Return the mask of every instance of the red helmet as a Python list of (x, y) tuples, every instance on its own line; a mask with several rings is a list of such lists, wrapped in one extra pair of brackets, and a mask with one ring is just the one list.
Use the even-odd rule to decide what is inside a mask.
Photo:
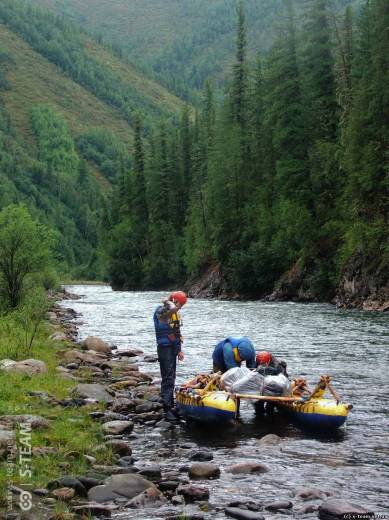
[(176, 291), (172, 293), (169, 299), (174, 302), (176, 301), (177, 302), (182, 306), (187, 302), (187, 298), (186, 294), (182, 291)]
[(266, 364), (267, 366), (270, 362), (272, 357), (270, 352), (266, 351), (261, 351), (263, 352), (258, 352), (256, 356), (256, 361), (257, 365), (261, 365)]

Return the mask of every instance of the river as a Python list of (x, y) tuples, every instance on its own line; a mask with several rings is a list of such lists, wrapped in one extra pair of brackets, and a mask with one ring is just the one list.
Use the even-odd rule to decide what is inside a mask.
[[(320, 436), (304, 433), (280, 418), (256, 418), (249, 402), (242, 406), (242, 422), (232, 429), (208, 431), (181, 426), (166, 432), (152, 430), (134, 445), (134, 454), (143, 459), (158, 462), (157, 446), (161, 453), (167, 449), (171, 452), (167, 467), (175, 469), (187, 463), (184, 447), (191, 444), (212, 449), (214, 461), (222, 470), (220, 479), (205, 482), (211, 493), (210, 503), (219, 506), (233, 500), (255, 499), (259, 500), (286, 499), (294, 501), (294, 517), (303, 504), (294, 498), (297, 489), (303, 486), (327, 491), (334, 495), (379, 512), (389, 512), (388, 424), (389, 314), (339, 310), (328, 304), (309, 304), (200, 300), (189, 300), (182, 312), (185, 360), (179, 364), (177, 382), (183, 381), (200, 371), (210, 369), (213, 346), (228, 335), (248, 335), (258, 350), (269, 350), (288, 363), (288, 372), (293, 376), (304, 375), (313, 385), (321, 374), (331, 374), (335, 388), (344, 400), (354, 405), (345, 429), (332, 436)], [(75, 285), (66, 289), (82, 296), (80, 300), (64, 301), (63, 305), (81, 313), (79, 332), (80, 340), (92, 334), (120, 347), (140, 348), (147, 354), (155, 354), (156, 350), (152, 318), (155, 308), (166, 294), (159, 292), (113, 292), (109, 286)], [(224, 471), (227, 466), (251, 458), (270, 465), (270, 471), (264, 475), (234, 476)], [(275, 433), (284, 439), (280, 446), (264, 449), (258, 445), (258, 439), (268, 433)], [(118, 515), (117, 518), (157, 519), (166, 517), (166, 513), (138, 511)], [(139, 362), (140, 369), (159, 377), (158, 364)], [(225, 518), (224, 513), (215, 509), (206, 518)], [(317, 518), (317, 513), (310, 513), (302, 518)], [(286, 515), (268, 514), (269, 518), (282, 518)]]

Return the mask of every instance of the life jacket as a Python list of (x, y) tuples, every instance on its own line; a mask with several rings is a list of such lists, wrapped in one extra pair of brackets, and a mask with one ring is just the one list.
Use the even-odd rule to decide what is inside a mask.
[(255, 350), (250, 341), (248, 337), (237, 337), (239, 338), (231, 337), (227, 337), (225, 341), (231, 344), (235, 362), (236, 362), (239, 367), (243, 360), (246, 361), (246, 365), (250, 368), (255, 368)]
[(158, 345), (170, 346), (180, 346), (182, 340), (180, 332), (181, 320), (179, 314), (176, 312), (171, 315), (168, 323), (161, 322), (158, 318), (158, 312), (161, 307), (158, 307), (155, 312), (153, 318), (155, 329), (156, 336), (156, 340)]

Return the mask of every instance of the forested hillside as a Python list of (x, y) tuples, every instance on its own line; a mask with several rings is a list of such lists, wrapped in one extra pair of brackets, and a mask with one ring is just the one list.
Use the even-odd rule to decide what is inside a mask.
[(364, 3), (360, 12), (347, 8), (334, 24), (325, 0), (310, 0), (307, 4), (306, 18), (302, 27), (296, 24), (292, 1), (286, 2), (283, 14), (279, 13), (279, 27), (267, 56), (252, 67), (248, 59), (248, 40), (244, 3), (240, 2), (235, 60), (225, 99), (219, 104), (209, 83), (205, 89), (201, 110), (194, 121), (184, 111), (179, 129), (163, 123), (151, 137), (149, 145), (142, 139), (141, 122), (136, 127), (133, 172), (119, 179), (113, 209), (113, 227), (110, 233), (110, 272), (115, 286), (130, 288), (166, 286), (188, 278), (197, 279), (209, 269), (223, 278), (210, 294), (223, 292), (257, 296), (273, 293), (273, 297), (289, 299), (327, 300), (343, 289), (345, 299), (355, 291), (364, 297), (387, 298), (380, 290), (388, 286), (388, 129), (389, 56), (388, 47), (389, 5), (386, 0), (372, 0)]
[(132, 125), (135, 114), (141, 114), (147, 125), (151, 125), (154, 117), (172, 117), (184, 104), (162, 87), (147, 79), (77, 28), (57, 19), (51, 14), (34, 9), (22, 2), (5, 0), (0, 7), (0, 209), (10, 204), (24, 202), (31, 212), (56, 232), (58, 259), (62, 272), (75, 276), (91, 278), (103, 276), (104, 262), (100, 253), (101, 233), (101, 219), (107, 214), (105, 200), (118, 171), (131, 167)]
[[(217, 87), (223, 87), (225, 74), (230, 72), (234, 57), (236, 0), (187, 0), (183, 1), (171, 0), (100, 0), (96, 2), (92, 0), (30, 0), (30, 2), (44, 6), (85, 27), (96, 34), (103, 40), (114, 42), (137, 66), (160, 81), (182, 97), (195, 101), (199, 99), (198, 91), (203, 89), (207, 79), (211, 78)], [(248, 57), (254, 61), (257, 51), (266, 52), (273, 41), (280, 14), (285, 0), (245, 0), (247, 24), (248, 44)], [(339, 13), (348, 5), (359, 5), (361, 0), (335, 0), (331, 2), (332, 12)], [(294, 0), (299, 25), (306, 12), (306, 0)]]

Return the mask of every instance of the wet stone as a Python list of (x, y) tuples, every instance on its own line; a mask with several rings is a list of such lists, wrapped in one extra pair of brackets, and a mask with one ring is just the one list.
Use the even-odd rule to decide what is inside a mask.
[[(133, 457), (129, 456), (122, 456), (124, 457), (120, 457), (117, 462), (120, 466), (125, 467), (127, 467), (131, 465), (134, 461)], [(133, 468), (134, 471), (136, 471), (136, 468)]]
[(48, 495), (50, 493), (48, 489), (44, 488), (38, 488), (33, 490), (33, 494), (43, 497)]
[(196, 463), (189, 467), (189, 477), (192, 479), (207, 479), (218, 478), (220, 475), (220, 468), (214, 464), (208, 463)]
[(304, 487), (300, 487), (296, 492), (296, 498), (298, 498), (304, 501), (310, 500), (314, 500), (325, 499), (331, 494), (329, 493), (319, 489)]
[(198, 501), (209, 500), (209, 491), (207, 488), (190, 485), (185, 485), (177, 488), (177, 494), (184, 496), (185, 502), (190, 503)]
[(204, 450), (199, 450), (193, 452), (189, 454), (189, 460), (201, 462), (204, 462), (213, 460), (213, 455), (210, 451)]
[(261, 513), (242, 509), (235, 507), (229, 507), (225, 509), (225, 511), (226, 516), (228, 516), (237, 520), (265, 520), (265, 518)]
[(132, 453), (132, 449), (129, 443), (123, 440), (119, 440), (113, 439), (106, 442), (105, 441), (105, 446), (108, 448), (112, 449), (113, 453), (117, 454), (121, 456), (130, 456)]
[(77, 479), (73, 477), (69, 476), (65, 476), (51, 481), (47, 484), (47, 488), (51, 491), (55, 489), (62, 488), (67, 487), (65, 488), (70, 488), (74, 489), (76, 495), (81, 496), (86, 496), (86, 490), (83, 484)]
[(245, 462), (236, 464), (235, 464), (230, 467), (228, 471), (233, 474), (246, 474), (257, 473), (255, 474), (265, 473), (269, 471), (268, 466), (262, 463), (256, 462)]
[(263, 437), (257, 441), (258, 446), (259, 445), (268, 446), (272, 446), (277, 445), (282, 441), (281, 437), (278, 436), (274, 434), (268, 434)]
[(157, 465), (152, 465), (140, 469), (139, 472), (140, 475), (144, 476), (144, 477), (152, 480), (156, 479), (160, 479), (162, 475), (161, 472), (161, 468)]
[(265, 504), (265, 509), (269, 511), (275, 511), (285, 509), (290, 509), (293, 507), (293, 503), (290, 501), (285, 501), (279, 500), (281, 501), (270, 502), (272, 503)]
[(169, 481), (163, 481), (158, 484), (159, 489), (163, 492), (170, 491), (175, 491), (178, 487), (179, 485), (179, 481), (171, 481), (167, 480)]
[(319, 512), (318, 515), (321, 520), (332, 520), (343, 519), (347, 517), (347, 515), (368, 515), (364, 517), (366, 518), (369, 514), (373, 519), (374, 513), (363, 507), (358, 505), (347, 502), (341, 499), (330, 499), (323, 502), (319, 508)]
[(103, 479), (99, 479), (88, 476), (77, 476), (76, 478), (78, 479), (85, 488), (87, 490), (91, 489), (93, 487), (103, 484)]

